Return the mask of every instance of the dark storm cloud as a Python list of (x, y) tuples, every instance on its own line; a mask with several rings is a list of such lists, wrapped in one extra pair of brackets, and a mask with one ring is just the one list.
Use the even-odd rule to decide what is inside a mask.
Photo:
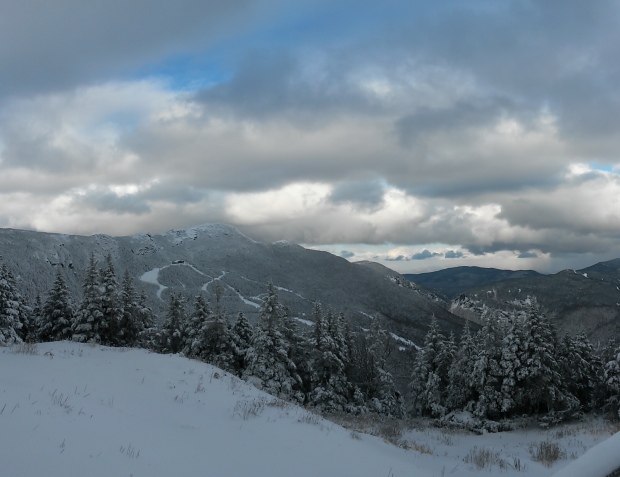
[(518, 254), (517, 258), (521, 259), (532, 258), (537, 258), (538, 256), (538, 254), (534, 252), (523, 252)]
[(459, 251), (449, 250), (444, 253), (444, 257), (447, 259), (452, 259), (461, 258), (464, 256), (463, 252)]

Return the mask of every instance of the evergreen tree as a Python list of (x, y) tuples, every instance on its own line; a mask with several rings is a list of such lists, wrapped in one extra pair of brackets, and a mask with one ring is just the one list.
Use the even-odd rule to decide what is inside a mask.
[(124, 275), (119, 298), (120, 304), (120, 317), (115, 338), (118, 345), (132, 347), (137, 345), (140, 334), (145, 330), (145, 325), (143, 315), (143, 308), (129, 272), (126, 270)]
[(5, 345), (23, 341), (27, 333), (26, 327), (28, 323), (27, 309), (22, 301), (21, 296), (17, 290), (14, 276), (12, 272), (6, 264), (2, 264), (0, 268), (0, 345)]
[(170, 296), (166, 318), (161, 331), (160, 340), (160, 348), (163, 353), (170, 353), (174, 354), (182, 351), (186, 337), (187, 319), (186, 315), (185, 302), (183, 298), (180, 294), (172, 293)]
[(195, 298), (192, 311), (186, 331), (186, 339), (183, 350), (184, 356), (193, 357), (204, 357), (205, 353), (204, 349), (204, 335), (206, 331), (208, 321), (211, 315), (208, 305), (203, 295), (199, 294)]
[(73, 305), (70, 298), (66, 283), (61, 273), (60, 269), (58, 269), (53, 286), (41, 311), (41, 320), (38, 335), (40, 341), (57, 341), (70, 339), (72, 334), (71, 328), (73, 323), (74, 315)]
[(331, 412), (344, 410), (349, 402), (349, 393), (350, 387), (346, 374), (345, 352), (342, 348), (344, 339), (341, 335), (341, 331), (338, 318), (330, 311), (325, 319), (321, 316), (320, 304), (316, 304), (315, 309), (315, 328), (314, 333), (316, 342), (313, 355), (311, 384), (312, 389), (308, 397), (309, 404), (322, 411)]
[(102, 336), (106, 336), (107, 330), (107, 324), (104, 320), (102, 309), (101, 291), (97, 269), (97, 263), (93, 252), (90, 259), (82, 289), (83, 289), (83, 297), (72, 327), (72, 340), (80, 342), (89, 342), (102, 343)]
[(438, 416), (445, 414), (445, 393), (448, 381), (448, 372), (455, 353), (454, 336), (451, 344), (447, 344), (445, 337), (439, 330), (437, 319), (433, 316), (425, 338), (423, 348), (417, 353), (412, 372), (410, 388), (413, 413), (417, 415), (428, 414)]
[(114, 346), (118, 345), (120, 341), (124, 341), (120, 327), (123, 316), (123, 312), (121, 304), (121, 299), (119, 291), (119, 285), (115, 269), (113, 265), (111, 256), (109, 253), (106, 258), (106, 268), (101, 270), (101, 276), (100, 280), (101, 292), (100, 296), (102, 317), (100, 331), (101, 343)]
[(477, 352), (474, 363), (472, 375), (472, 383), (476, 397), (475, 405), (472, 412), (477, 416), (484, 418), (488, 417), (495, 418), (500, 416), (502, 407), (502, 396), (501, 389), (504, 373), (500, 366), (501, 354), (501, 328), (496, 317), (489, 315), (485, 319), (483, 326), (478, 333), (476, 346)]
[(471, 410), (475, 399), (475, 395), (473, 383), (473, 372), (475, 360), (477, 354), (476, 343), (471, 333), (468, 320), (466, 322), (456, 354), (448, 372), (448, 385), (446, 401), (446, 405), (448, 409), (453, 410), (464, 409)]
[(601, 383), (600, 380), (600, 375), (597, 368), (601, 366), (595, 357), (592, 345), (584, 334), (579, 334), (574, 337), (565, 335), (558, 347), (558, 358), (562, 380), (568, 391), (576, 400), (583, 409), (588, 411), (598, 408)]
[(525, 412), (530, 413), (548, 412), (561, 409), (572, 403), (561, 382), (560, 367), (556, 357), (555, 334), (550, 322), (542, 312), (534, 305), (526, 314), (523, 327), (522, 350), (518, 357), (522, 365), (516, 373), (517, 384), (522, 390), (523, 401), (521, 404)]
[(227, 312), (222, 306), (220, 300), (221, 294), (216, 291), (216, 309), (211, 321), (206, 324), (206, 329), (202, 334), (202, 343), (203, 349), (200, 357), (209, 363), (214, 365), (226, 371), (234, 372), (237, 353), (233, 339), (232, 332), (232, 328), (228, 321)]
[(234, 345), (234, 349), (236, 353), (235, 372), (238, 375), (242, 375), (246, 367), (246, 357), (251, 347), (254, 332), (253, 328), (243, 313), (240, 312), (232, 329), (232, 336)]
[(605, 384), (608, 395), (606, 402), (605, 408), (613, 413), (615, 416), (620, 417), (620, 348), (617, 348), (615, 354), (604, 366), (604, 374)]
[(297, 372), (297, 367), (290, 357), (290, 344), (285, 338), (282, 332), (282, 322), (285, 317), (285, 311), (278, 299), (276, 288), (270, 282), (268, 292), (262, 304), (259, 325), (256, 329), (253, 338), (251, 347), (246, 355), (246, 367), (243, 377), (254, 382), (271, 394), (286, 399), (294, 399), (300, 402), (304, 401), (301, 391), (301, 379)]

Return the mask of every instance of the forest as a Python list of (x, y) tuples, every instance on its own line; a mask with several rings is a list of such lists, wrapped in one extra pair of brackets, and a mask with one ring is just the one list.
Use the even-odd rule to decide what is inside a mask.
[(424, 342), (409, 362), (410, 382), (406, 389), (396, 389), (390, 357), (396, 348), (393, 336), (381, 327), (380, 319), (373, 320), (369, 329), (353, 329), (344, 314), (315, 303), (312, 326), (301, 325), (278, 299), (277, 287), (270, 283), (263, 297), (258, 323), (252, 325), (242, 312), (232, 318), (220, 301), (222, 289), (215, 283), (215, 303), (209, 303), (201, 293), (190, 302), (179, 293), (168, 296), (165, 316), (159, 317), (147, 306), (145, 295), (138, 293), (128, 272), (120, 279), (109, 256), (100, 267), (92, 254), (79, 299), (70, 295), (61, 268), (57, 273), (52, 288), (38, 295), (34, 303), (25, 303), (17, 289), (14, 271), (4, 264), (0, 267), (0, 345), (68, 340), (117, 347), (141, 347), (160, 353), (176, 353), (212, 364), (245, 380), (273, 395), (325, 413), (374, 413), (394, 417), (426, 416), (441, 424), (494, 431), (510, 429), (516, 419), (535, 417), (540, 423), (550, 424), (579, 417), (587, 413), (606, 412), (618, 418), (620, 405), (620, 351), (612, 340), (597, 353), (585, 335), (560, 337), (549, 319), (534, 301), (519, 311), (490, 313), (479, 330), (473, 333), (467, 324), (459, 338), (443, 335), (436, 319), (431, 315)]

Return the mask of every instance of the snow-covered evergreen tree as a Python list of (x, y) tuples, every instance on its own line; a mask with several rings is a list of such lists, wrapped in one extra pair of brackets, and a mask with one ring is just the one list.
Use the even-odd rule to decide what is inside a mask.
[(327, 316), (323, 319), (320, 304), (316, 303), (315, 310), (314, 348), (311, 369), (311, 390), (308, 396), (308, 403), (323, 412), (344, 411), (349, 402), (350, 386), (346, 375), (347, 365), (346, 357), (349, 353), (342, 347), (345, 345), (339, 318), (329, 309)]
[(253, 328), (243, 313), (241, 311), (237, 317), (232, 329), (232, 336), (234, 344), (234, 349), (236, 353), (235, 372), (238, 375), (242, 375), (246, 367), (246, 357), (251, 347), (254, 332)]
[(120, 326), (123, 314), (118, 280), (110, 253), (106, 258), (106, 268), (102, 269), (100, 278), (101, 296), (100, 294), (102, 319), (100, 329), (101, 344), (103, 344), (115, 346), (119, 344), (119, 339), (122, 340)]
[(473, 372), (475, 360), (477, 355), (476, 342), (470, 331), (469, 322), (466, 320), (465, 325), (456, 354), (448, 372), (448, 386), (446, 400), (446, 405), (449, 410), (458, 410), (462, 409), (471, 410), (476, 397), (473, 384)]
[(40, 341), (57, 341), (70, 339), (72, 334), (71, 328), (74, 320), (74, 310), (67, 286), (60, 269), (58, 269), (54, 283), (49, 293), (41, 312), (40, 324), (38, 332), (38, 337)]
[(192, 312), (190, 316), (186, 331), (186, 338), (183, 349), (184, 355), (190, 357), (203, 357), (205, 353), (204, 348), (204, 335), (206, 331), (208, 321), (211, 315), (207, 302), (202, 294), (198, 294), (194, 300)]
[(292, 399), (302, 402), (304, 397), (301, 391), (301, 379), (298, 374), (296, 365), (290, 357), (290, 344), (285, 338), (281, 330), (285, 312), (278, 299), (277, 290), (271, 282), (268, 288), (268, 292), (261, 307), (259, 326), (255, 330), (251, 347), (246, 355), (246, 368), (243, 374), (244, 379), (253, 381), (269, 393), (284, 399)]
[(23, 326), (28, 323), (27, 311), (19, 293), (17, 290), (14, 276), (11, 270), (5, 263), (0, 266), (0, 345), (5, 345), (23, 341), (26, 333)]
[(220, 299), (221, 295), (216, 293), (217, 298), (215, 311), (211, 320), (206, 324), (206, 328), (201, 332), (202, 352), (199, 356), (207, 362), (227, 371), (234, 373), (237, 353), (232, 333), (232, 328), (228, 320), (228, 314), (221, 304)]
[(185, 302), (183, 298), (180, 294), (172, 293), (169, 298), (167, 315), (160, 334), (159, 347), (162, 353), (178, 353), (182, 351), (185, 343), (186, 337), (187, 320)]
[(423, 348), (417, 353), (412, 372), (410, 388), (413, 414), (418, 415), (429, 414), (435, 416), (440, 416), (446, 413), (445, 400), (445, 393), (448, 381), (448, 372), (455, 353), (455, 345), (452, 336), (452, 343), (448, 345), (444, 336), (439, 330), (437, 319), (433, 316), (425, 338)]
[(475, 358), (471, 380), (477, 397), (473, 411), (476, 416), (483, 418), (495, 418), (501, 416), (502, 402), (501, 388), (504, 374), (500, 364), (501, 357), (502, 327), (495, 316), (489, 315), (485, 319), (484, 324), (476, 336), (477, 341), (476, 346), (477, 353)]
[(536, 306), (532, 306), (527, 312), (523, 324), (522, 350), (518, 356), (521, 366), (516, 373), (516, 378), (518, 385), (522, 390), (522, 401), (520, 405), (524, 411), (531, 414), (565, 409), (573, 404), (561, 381), (560, 366), (556, 358), (555, 332), (549, 320)]
[(143, 309), (140, 303), (140, 299), (134, 286), (133, 281), (128, 271), (126, 269), (120, 291), (120, 317), (115, 338), (118, 345), (132, 347), (138, 344), (140, 334), (144, 331), (145, 325), (143, 315)]
[(72, 340), (80, 342), (89, 342), (102, 343), (102, 336), (106, 336), (107, 330), (107, 324), (104, 320), (104, 316), (102, 311), (101, 294), (102, 295), (94, 252), (91, 256), (82, 288), (83, 290), (83, 296), (72, 327)]
[(605, 406), (607, 410), (611, 411), (614, 415), (620, 418), (620, 348), (617, 348), (615, 352), (615, 356), (607, 361), (604, 366), (604, 374), (605, 384), (608, 395)]
[(601, 367), (600, 363), (595, 357), (592, 345), (584, 334), (579, 334), (574, 337), (565, 335), (558, 346), (558, 359), (562, 380), (568, 391), (579, 403), (582, 409), (587, 411), (598, 408), (599, 404), (601, 383), (600, 374), (597, 368)]

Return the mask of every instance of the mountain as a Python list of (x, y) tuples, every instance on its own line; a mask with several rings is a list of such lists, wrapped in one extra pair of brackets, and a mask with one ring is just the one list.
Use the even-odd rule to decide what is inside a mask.
[(533, 270), (522, 270), (516, 271), (477, 267), (473, 266), (461, 266), (432, 272), (415, 274), (404, 274), (405, 277), (418, 285), (444, 295), (450, 299), (471, 288), (478, 287), (505, 280), (528, 277), (539, 276), (540, 274)]
[(375, 316), (384, 319), (391, 331), (406, 339), (421, 343), (431, 316), (436, 315), (444, 332), (458, 331), (464, 321), (413, 287), (403, 277), (388, 269), (353, 263), (325, 252), (309, 250), (290, 242), (260, 243), (244, 235), (232, 226), (221, 224), (211, 224), (180, 230), (173, 230), (160, 235), (140, 234), (123, 237), (113, 237), (105, 235), (77, 236), (7, 229), (0, 229), (0, 258), (16, 272), (19, 290), (32, 301), (39, 292), (43, 297), (51, 287), (57, 269), (61, 269), (73, 296), (80, 298), (84, 274), (92, 253), (101, 265), (109, 254), (120, 278), (127, 271), (133, 277), (138, 290), (146, 292), (150, 306), (161, 314), (165, 312), (166, 300), (171, 292), (180, 292), (190, 301), (201, 291), (214, 303), (216, 284), (221, 285), (223, 305), (233, 316), (242, 311), (252, 320), (257, 318), (262, 298), (270, 281), (279, 289), (280, 299), (302, 323), (311, 316), (315, 300), (337, 312), (344, 312), (352, 323), (366, 327)]
[(473, 319), (481, 316), (487, 309), (497, 309), (508, 310), (517, 308), (534, 299), (553, 319), (560, 332), (572, 334), (583, 332), (594, 342), (606, 342), (609, 337), (620, 339), (620, 258), (597, 264), (581, 270), (566, 270), (550, 275), (540, 275), (502, 281), (469, 289), (452, 302), (451, 311), (461, 316)]

